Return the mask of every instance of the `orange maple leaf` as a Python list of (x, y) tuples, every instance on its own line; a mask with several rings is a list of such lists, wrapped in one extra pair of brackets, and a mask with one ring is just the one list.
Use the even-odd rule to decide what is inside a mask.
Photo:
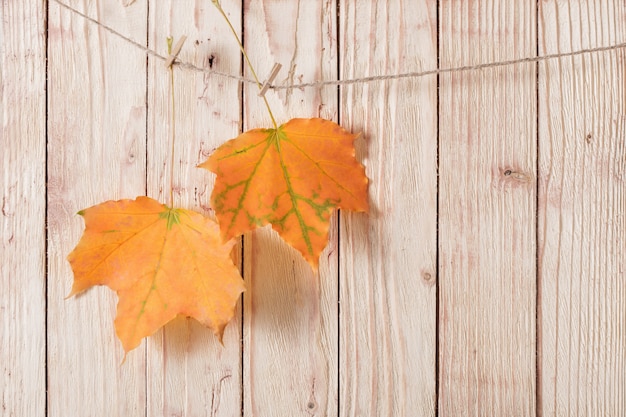
[(77, 246), (68, 256), (75, 277), (70, 297), (95, 285), (106, 285), (118, 293), (119, 299), (115, 324), (116, 332), (126, 352), (138, 346), (143, 338), (149, 336), (179, 314), (192, 317), (211, 329), (221, 339), (225, 326), (233, 316), (236, 302), (244, 288), (242, 279), (230, 256), (234, 241), (222, 244), (217, 223), (193, 211), (170, 208), (148, 197), (139, 197), (135, 200), (108, 201), (79, 212), (85, 219), (85, 231)]
[(354, 140), (357, 136), (350, 133), (335, 123), (324, 119), (293, 119), (275, 129), (256, 129), (248, 131), (222, 145), (200, 166), (218, 174), (212, 194), (212, 204), (219, 222), (223, 240), (227, 240), (261, 226), (271, 224), (283, 239), (299, 251), (316, 271), (320, 253), (327, 244), (330, 214), (337, 208), (361, 211), (368, 211), (367, 188), (367, 179), (364, 168), (355, 158)]

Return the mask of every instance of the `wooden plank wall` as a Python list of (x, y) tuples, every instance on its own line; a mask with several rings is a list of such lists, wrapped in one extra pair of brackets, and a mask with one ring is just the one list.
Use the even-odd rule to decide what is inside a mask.
[[(272, 125), (254, 85), (174, 67), (173, 74), (157, 59), (52, 0), (21, 0), (0, 3), (0, 93), (2, 161), (0, 172), (0, 361), (1, 415), (24, 416), (351, 416), (618, 416), (626, 414), (626, 56), (624, 49), (486, 69), (345, 85), (270, 91), (267, 95), (279, 124), (293, 117), (324, 117), (362, 134), (355, 144), (369, 176), (371, 214), (340, 213), (332, 219), (330, 243), (322, 256), (318, 275), (269, 229), (246, 234), (237, 253), (247, 288), (221, 347), (211, 332), (189, 319), (177, 318), (126, 357), (112, 327), (117, 297), (103, 287), (66, 301), (73, 277), (65, 257), (77, 242), (84, 226), (76, 211), (105, 200), (145, 195), (208, 214), (213, 175), (196, 167), (214, 148), (243, 129)], [(284, 65), (276, 83), (346, 79), (470, 65), (626, 43), (626, 4), (621, 0), (548, 0), (536, 3), (489, 0), (389, 0), (221, 0), (261, 77), (277, 62)], [(215, 71), (250, 76), (230, 31), (209, 0), (61, 0), (138, 43), (165, 55), (168, 37), (188, 37), (179, 59)]]

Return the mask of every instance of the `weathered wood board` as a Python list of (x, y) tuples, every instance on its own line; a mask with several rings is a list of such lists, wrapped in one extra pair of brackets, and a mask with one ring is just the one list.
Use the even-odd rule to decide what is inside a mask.
[[(362, 133), (358, 143), (357, 156), (364, 161), (370, 182), (369, 188), (371, 211), (369, 215), (342, 212), (340, 236), (340, 416), (380, 415), (391, 416), (409, 415), (434, 416), (436, 405), (436, 308), (437, 144), (437, 78), (395, 80), (341, 87), (341, 123), (349, 130)], [(372, 0), (341, 2), (340, 19), (341, 36), (340, 40), (341, 78), (352, 78), (399, 73), (436, 67), (436, 4), (428, 1), (398, 1), (389, 3)]]
[[(520, 65), (443, 75), (440, 80), (439, 113), (439, 301), (439, 406), (441, 415), (460, 416), (535, 416), (535, 318), (536, 287), (535, 228), (537, 131), (536, 80), (535, 64)], [(527, 2), (470, 2), (442, 1), (440, 12), (440, 63), (442, 67), (454, 67), (533, 56), (536, 48), (536, 18), (534, 5)]]
[[(161, 59), (151, 57), (148, 61), (148, 116), (147, 185), (148, 195), (171, 206), (192, 209), (211, 216), (210, 197), (214, 176), (204, 169), (197, 168), (220, 143), (237, 135), (240, 127), (240, 90), (237, 82), (175, 67), (173, 77)], [(149, 416), (231, 416), (241, 403), (241, 313), (237, 312), (236, 319), (227, 326), (222, 346), (210, 330), (191, 319), (180, 317), (167, 325), (147, 342), (147, 375), (148, 389), (147, 404)], [(239, 49), (223, 41), (222, 34), (227, 27), (223, 21), (217, 18), (215, 9), (210, 2), (150, 0), (149, 5), (149, 45), (163, 55), (167, 55), (167, 37), (176, 44), (183, 35), (187, 37), (178, 59), (201, 67), (236, 74), (241, 70)], [(240, 27), (241, 8), (238, 1), (222, 1), (235, 27)]]
[[(113, 329), (117, 298), (111, 291), (101, 288), (64, 300), (71, 288), (72, 276), (66, 257), (78, 241), (83, 229), (83, 221), (76, 213), (80, 210), (104, 201), (144, 195), (146, 186), (146, 59), (142, 51), (56, 4), (51, 2), (48, 20), (48, 168), (47, 176), (48, 272), (47, 334), (48, 416), (82, 415), (87, 416), (109, 415), (145, 416), (146, 398), (145, 347), (128, 356), (123, 366), (124, 353)], [(139, 41), (146, 38), (147, 7), (146, 0), (138, 0), (129, 8), (117, 2), (94, 2), (72, 1), (70, 5)]]
[[(246, 234), (244, 241), (244, 277), (248, 286), (244, 297), (244, 343), (243, 348), (244, 368), (244, 415), (283, 416), (337, 415), (338, 362), (337, 321), (337, 225), (333, 222), (329, 245), (322, 254), (318, 275), (314, 273), (301, 255), (289, 247), (269, 228)], [(244, 41), (250, 57), (262, 82), (276, 62), (283, 66), (276, 83), (293, 83), (303, 79), (337, 79), (336, 6), (335, 1), (314, 2), (306, 1), (270, 2), (259, 0), (244, 0)], [(271, 91), (266, 95), (277, 123), (281, 124), (295, 117), (321, 117), (337, 121), (338, 112), (336, 86), (318, 89)], [(243, 90), (243, 129), (274, 126), (255, 85), (247, 84)], [(251, 78), (249, 70), (243, 72)]]
[[(626, 411), (626, 87), (625, 54), (624, 49), (600, 54), (590, 54), (539, 64), (539, 170), (538, 247), (540, 320), (538, 324), (540, 343), (539, 411), (545, 416), (623, 415)], [(571, 2), (543, 1), (539, 10), (539, 54), (565, 52), (626, 41), (626, 4), (621, 0), (598, 2), (590, 1)]]
[(43, 416), (46, 408), (46, 292), (45, 288), (46, 238), (45, 226), (46, 216), (46, 173), (46, 66), (45, 7), (40, 1), (26, 0), (18, 2), (4, 2), (0, 4), (0, 159), (0, 401), (0, 415)]

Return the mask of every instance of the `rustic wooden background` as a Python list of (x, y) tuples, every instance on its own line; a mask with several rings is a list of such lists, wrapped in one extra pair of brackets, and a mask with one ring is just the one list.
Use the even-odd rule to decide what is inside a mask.
[[(626, 53), (624, 49), (474, 71), (342, 86), (271, 91), (267, 95), (278, 119), (321, 116), (363, 135), (356, 145), (370, 180), (370, 215), (342, 213), (335, 218), (330, 243), (322, 258), (319, 277), (313, 275), (304, 260), (266, 229), (245, 235), (241, 262), (247, 287), (235, 321), (228, 326), (222, 348), (210, 332), (189, 319), (178, 318), (130, 354), (122, 366), (123, 350), (112, 329), (117, 296), (103, 287), (66, 301), (73, 277), (65, 257), (78, 241), (83, 225), (76, 211), (105, 200), (147, 195), (164, 201), (173, 186), (176, 205), (207, 212), (213, 175), (195, 167), (211, 150), (243, 129), (270, 125), (254, 86), (178, 68), (175, 72), (176, 135), (174, 178), (169, 178), (170, 84), (164, 63), (50, 0), (7, 0), (0, 2), (0, 87), (1, 131), (0, 379), (2, 416), (540, 416), (625, 416), (626, 408)], [(277, 61), (284, 66), (277, 83), (353, 78), (470, 65), (626, 43), (626, 3), (622, 0), (386, 0), (221, 0), (262, 77)], [(209, 0), (64, 0), (70, 5), (161, 54), (166, 54), (166, 37), (189, 36), (180, 56), (183, 61), (237, 75), (242, 71), (241, 53)]]

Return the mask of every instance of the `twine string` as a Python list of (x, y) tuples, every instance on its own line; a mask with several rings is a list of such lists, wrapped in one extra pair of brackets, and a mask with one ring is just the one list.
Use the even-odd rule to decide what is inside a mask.
[[(395, 74), (379, 75), (349, 79), (333, 80), (322, 80), (303, 83), (279, 85), (271, 84), (268, 88), (278, 90), (312, 88), (319, 88), (329, 86), (338, 86), (410, 78), (418, 78), (431, 75), (472, 71), (520, 64), (541, 62), (566, 57), (573, 57), (593, 53), (617, 50), (626, 47), (626, 41), (608, 46), (589, 48), (568, 52), (558, 53), (472, 65), (410, 72)], [(58, 0), (51, 0), (61, 7), (77, 15), (130, 44), (151, 56), (164, 61), (168, 58), (130, 38), (109, 26)], [(255, 80), (242, 76), (205, 68), (177, 59), (173, 64), (180, 68), (200, 73), (213, 75), (237, 81), (257, 85)]]

